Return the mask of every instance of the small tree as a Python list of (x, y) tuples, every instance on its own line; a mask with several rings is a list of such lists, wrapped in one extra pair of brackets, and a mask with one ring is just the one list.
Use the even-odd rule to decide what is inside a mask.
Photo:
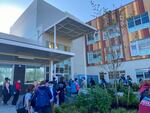
[[(107, 27), (102, 29), (103, 33), (103, 36), (105, 36), (105, 40), (108, 42), (109, 46), (108, 48), (105, 48), (105, 56), (106, 56), (105, 60), (107, 60), (106, 63), (107, 64), (101, 65), (100, 64), (100, 68), (102, 68), (106, 70), (109, 74), (111, 73), (114, 77), (114, 87), (115, 85), (114, 89), (116, 94), (116, 100), (118, 106), (117, 86), (117, 78), (118, 80), (117, 73), (118, 71), (121, 66), (122, 62), (121, 64), (121, 59), (123, 55), (122, 54), (122, 44), (123, 44), (121, 41), (120, 45), (114, 45), (111, 41), (112, 37), (111, 34), (111, 30), (109, 28), (110, 26), (113, 27), (113, 31), (115, 31), (115, 32), (120, 34), (119, 38), (120, 37), (121, 39), (121, 29), (126, 29), (126, 24), (120, 22), (124, 22), (126, 21), (124, 16), (122, 12), (124, 11), (123, 7), (121, 10), (110, 11), (106, 8), (105, 7), (101, 7), (101, 5), (94, 0), (89, 1), (91, 2), (92, 10), (93, 10), (93, 14), (92, 16), (97, 19), (97, 17), (103, 14), (102, 19), (103, 17), (103, 20), (109, 19), (109, 17), (107, 17), (115, 12), (117, 12), (116, 19), (117, 20), (113, 20), (109, 21), (109, 22)], [(104, 23), (101, 24), (105, 24), (104, 21), (100, 21)], [(115, 8), (115, 6), (113, 3), (113, 7)]]

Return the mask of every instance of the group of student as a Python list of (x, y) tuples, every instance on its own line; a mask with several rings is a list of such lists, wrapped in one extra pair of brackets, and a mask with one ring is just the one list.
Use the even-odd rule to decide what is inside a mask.
[(32, 85), (28, 86), (27, 90), (26, 88), (26, 93), (22, 96), (20, 96), (19, 100), (17, 101), (16, 110), (17, 108), (17, 113), (54, 113), (54, 106), (58, 106), (64, 103), (65, 101), (66, 96), (70, 96), (77, 95), (80, 89), (84, 89), (86, 86), (85, 78), (82, 79), (81, 85), (79, 85), (78, 80), (78, 79), (66, 81), (62, 76), (59, 81), (58, 83), (56, 79), (57, 78), (53, 78), (53, 81), (49, 81), (47, 80), (39, 82), (41, 83), (36, 82)]

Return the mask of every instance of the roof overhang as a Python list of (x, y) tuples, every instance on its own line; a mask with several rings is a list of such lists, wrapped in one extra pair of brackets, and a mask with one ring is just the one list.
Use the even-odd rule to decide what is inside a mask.
[[(15, 41), (3, 38), (0, 37), (0, 61), (4, 60), (5, 61), (23, 62), (27, 62), (31, 63), (33, 62), (41, 64), (46, 64), (48, 65), (50, 61), (54, 61), (54, 63), (57, 63), (69, 58), (70, 58), (74, 56), (74, 53), (70, 52), (60, 51), (62, 50), (51, 49), (36, 45), (28, 44), (26, 41), (26, 43)], [(11, 34), (10, 37), (11, 39)]]
[(68, 16), (67, 16), (63, 18), (52, 25), (44, 30), (44, 32), (48, 32), (53, 33), (54, 31), (54, 27), (56, 24), (56, 31), (58, 36), (64, 36), (70, 38), (72, 40), (73, 40), (85, 35), (85, 34), (95, 32), (96, 30), (97, 29), (84, 23), (72, 17)]

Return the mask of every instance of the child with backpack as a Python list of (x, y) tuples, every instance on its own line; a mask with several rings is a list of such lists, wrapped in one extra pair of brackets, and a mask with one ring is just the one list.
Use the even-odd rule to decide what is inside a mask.
[(34, 94), (34, 97), (33, 97), (35, 100), (35, 110), (39, 113), (51, 113), (50, 100), (52, 99), (52, 95), (50, 89), (49, 91), (49, 87), (46, 86), (46, 82), (44, 81), (43, 80), (40, 84), (40, 85), (37, 89)]

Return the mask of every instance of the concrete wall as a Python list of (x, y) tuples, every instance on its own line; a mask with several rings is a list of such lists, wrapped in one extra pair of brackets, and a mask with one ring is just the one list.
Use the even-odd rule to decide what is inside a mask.
[(72, 70), (74, 74), (75, 75), (82, 74), (86, 75), (86, 66), (85, 51), (85, 37), (80, 37), (80, 38), (73, 41), (72, 44), (71, 51), (76, 54), (75, 55), (72, 59), (71, 62), (72, 60), (72, 64), (73, 70)]
[(35, 0), (26, 10), (18, 19), (11, 28), (10, 30), (10, 34), (16, 35), (19, 36), (28, 38), (33, 39), (37, 37), (36, 21), (37, 13), (37, 9), (36, 11), (37, 6), (37, 2), (36, 1), (38, 0)]
[(37, 27), (40, 27), (41, 26), (43, 30), (47, 28), (48, 27), (49, 27), (59, 20), (63, 18), (65, 15), (65, 13), (58, 9), (53, 6), (52, 6), (44, 1), (42, 0), (38, 0), (37, 11), (38, 12), (37, 15)]
[[(150, 60), (150, 59), (143, 59), (141, 60), (127, 61), (122, 63), (120, 68), (118, 69), (121, 70), (125, 70), (125, 75), (131, 75), (131, 76), (133, 80), (133, 82), (138, 82), (136, 76), (136, 71), (134, 70), (138, 69), (149, 68), (150, 66), (150, 62), (149, 64)], [(107, 68), (101, 68), (101, 66), (91, 66), (87, 67), (87, 74), (90, 75), (99, 75), (99, 72), (104, 71), (102, 72), (107, 72), (107, 70), (104, 70)], [(108, 74), (106, 75), (105, 76), (106, 81), (109, 81), (109, 77)]]

